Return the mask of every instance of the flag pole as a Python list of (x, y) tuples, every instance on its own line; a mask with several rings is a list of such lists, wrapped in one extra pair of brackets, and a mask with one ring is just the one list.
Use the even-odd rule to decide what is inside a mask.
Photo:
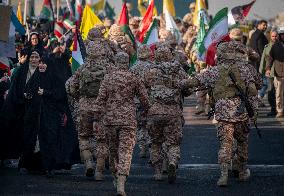
[(28, 5), (28, 0), (25, 0), (24, 11), (24, 21), (23, 21), (25, 26), (26, 23), (27, 15), (27, 5), (28, 7), (27, 3)]
[(56, 13), (57, 21), (59, 20), (60, 5), (60, 0), (57, 0), (57, 15)]

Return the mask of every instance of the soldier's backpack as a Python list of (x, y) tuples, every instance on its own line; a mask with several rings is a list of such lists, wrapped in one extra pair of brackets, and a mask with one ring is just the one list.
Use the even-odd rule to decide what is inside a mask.
[(167, 71), (160, 68), (157, 68), (154, 74), (153, 75), (153, 83), (151, 86), (150, 97), (150, 101), (158, 102), (164, 104), (179, 104), (180, 102), (180, 91), (181, 90), (176, 87), (176, 79), (173, 74)]
[(96, 98), (98, 95), (101, 82), (103, 79), (106, 72), (106, 68), (102, 66), (96, 66), (87, 66), (83, 68), (79, 76), (79, 91), (81, 96)]

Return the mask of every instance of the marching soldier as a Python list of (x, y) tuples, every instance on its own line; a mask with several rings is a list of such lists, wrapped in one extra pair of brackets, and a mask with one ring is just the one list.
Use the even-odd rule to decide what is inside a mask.
[(254, 111), (255, 117), (257, 112), (257, 90), (262, 86), (255, 68), (248, 63), (248, 51), (245, 45), (238, 41), (232, 40), (232, 41), (219, 44), (217, 48), (217, 66), (211, 68), (187, 80), (181, 82), (182, 87), (190, 88), (200, 86), (204, 86), (213, 88), (213, 94), (216, 101), (215, 106), (215, 117), (218, 122), (217, 125), (217, 136), (220, 142), (220, 147), (218, 155), (218, 160), (221, 170), (221, 174), (217, 184), (219, 186), (227, 186), (228, 176), (228, 170), (232, 155), (233, 142), (235, 138), (237, 142), (237, 150), (234, 162), (239, 173), (239, 180), (242, 181), (248, 180), (250, 176), (250, 171), (247, 167), (248, 153), (248, 138), (249, 134), (248, 119), (249, 121), (248, 113), (244, 104), (240, 97), (235, 84), (230, 76), (234, 76), (237, 84), (248, 95), (248, 99)]
[(115, 179), (114, 181), (117, 189), (117, 194), (122, 196), (126, 195), (124, 188), (126, 179), (129, 174), (134, 145), (135, 145), (137, 124), (136, 119), (136, 109), (134, 99), (137, 96), (146, 112), (148, 108), (148, 96), (144, 85), (141, 80), (128, 70), (129, 62), (129, 55), (124, 52), (119, 52), (116, 56), (115, 60), (117, 69), (111, 73), (106, 75), (103, 81), (96, 101), (95, 120), (95, 127), (96, 125), (96, 121), (103, 117), (103, 123), (105, 127), (108, 138), (110, 155), (110, 166)]
[[(162, 150), (166, 154), (166, 158), (168, 162), (168, 179), (169, 183), (174, 183), (176, 179), (176, 170), (180, 156), (180, 146), (182, 138), (182, 109), (181, 105), (182, 99), (182, 93), (177, 85), (179, 80), (184, 79), (188, 77), (182, 68), (179, 63), (174, 63), (174, 58), (169, 48), (165, 45), (157, 48), (155, 52), (156, 66), (146, 71), (145, 76), (145, 84), (149, 94), (150, 103), (150, 107), (147, 118), (147, 126), (151, 140), (151, 148), (150, 152), (151, 162), (155, 170), (155, 174), (154, 176), (155, 180), (162, 180), (162, 165), (163, 161)], [(163, 150), (163, 142), (165, 148)]]

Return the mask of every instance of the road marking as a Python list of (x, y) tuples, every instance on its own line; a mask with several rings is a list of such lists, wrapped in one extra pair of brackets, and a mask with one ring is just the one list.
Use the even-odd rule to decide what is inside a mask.
[[(179, 164), (179, 169), (219, 169), (219, 164)], [(270, 165), (262, 164), (258, 164), (256, 165), (248, 165), (248, 167), (253, 169), (257, 168), (266, 169), (276, 169), (274, 168), (280, 169), (284, 168), (284, 165)], [(131, 166), (133, 169), (138, 168), (150, 168), (152, 167), (146, 164), (132, 164)], [(84, 165), (82, 164), (76, 164), (72, 166), (72, 169), (80, 169), (84, 167)]]
[[(218, 165), (220, 164), (179, 164), (179, 166), (178, 167), (182, 169), (213, 169), (221, 167)], [(260, 164), (256, 165), (248, 165), (249, 168), (265, 168), (263, 169), (272, 168), (284, 168), (284, 165), (269, 165), (263, 164)], [(132, 164), (133, 169), (134, 168), (137, 168), (148, 167), (147, 165), (139, 164)]]

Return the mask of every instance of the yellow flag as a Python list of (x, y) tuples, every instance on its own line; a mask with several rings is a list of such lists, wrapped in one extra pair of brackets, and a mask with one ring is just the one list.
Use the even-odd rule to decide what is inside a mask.
[(206, 6), (204, 0), (196, 0), (196, 4), (194, 13), (193, 18), (193, 24), (198, 27), (199, 26), (200, 16), (201, 12), (204, 12), (206, 10)]
[(163, 12), (164, 14), (167, 10), (169, 12), (171, 16), (175, 16), (176, 15), (175, 13), (174, 0), (163, 0)]
[(85, 6), (83, 13), (82, 20), (80, 28), (80, 30), (83, 40), (87, 39), (87, 36), (90, 29), (94, 27), (94, 26), (99, 24), (103, 24), (102, 22), (95, 14), (91, 9), (89, 6)]
[(17, 11), (17, 17), (20, 23), (23, 24), (23, 20), (21, 8), (21, 0), (19, 0)]
[(99, 0), (98, 2), (93, 5), (93, 6), (95, 13), (97, 13), (102, 10), (104, 9), (105, 4), (105, 0)]
[[(147, 7), (144, 5), (147, 5), (148, 0), (138, 0), (137, 4), (138, 4), (137, 10), (138, 9), (140, 13), (140, 15), (142, 18), (145, 14), (147, 10)], [(158, 12), (156, 7), (155, 5), (153, 12), (153, 16), (158, 16)]]

